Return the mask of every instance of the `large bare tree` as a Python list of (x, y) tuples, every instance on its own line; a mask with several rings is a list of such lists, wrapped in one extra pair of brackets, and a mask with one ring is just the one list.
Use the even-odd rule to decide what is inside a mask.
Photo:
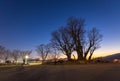
[(61, 27), (61, 28), (53, 32), (52, 33), (52, 40), (51, 41), (52, 43), (57, 49), (62, 51), (64, 55), (65, 54), (66, 55), (68, 60), (70, 61), (71, 59), (71, 55), (73, 51), (73, 47), (74, 45), (71, 37), (68, 32), (68, 29), (64, 27)]
[(68, 61), (71, 57), (71, 52), (72, 54), (73, 50), (77, 52), (78, 60), (88, 60), (86, 59), (89, 53), (90, 53), (89, 59), (90, 58), (91, 58), (93, 54), (94, 51), (100, 47), (100, 43), (102, 40), (101, 41), (102, 37), (102, 36), (96, 28), (91, 29), (88, 33), (86, 29), (85, 31), (85, 23), (84, 19), (74, 18), (76, 17), (70, 17), (67, 22), (67, 25), (63, 28), (61, 28), (56, 31), (52, 33), (52, 39), (53, 39), (52, 41), (56, 47), (62, 51), (63, 51), (63, 53), (68, 57)]
[(72, 38), (75, 45), (74, 48), (77, 53), (78, 57), (78, 60), (86, 60), (88, 54), (90, 53), (89, 59), (91, 59), (92, 56), (94, 51), (100, 47), (100, 43), (102, 40), (102, 36), (96, 28), (93, 28), (87, 33), (85, 29), (84, 21), (83, 19), (79, 19), (72, 17), (73, 18), (69, 18), (67, 24), (67, 28), (69, 29), (69, 33)]
[(84, 54), (83, 50), (83, 46), (85, 45), (83, 45), (85, 41), (84, 38), (85, 40), (84, 36), (85, 32), (84, 27), (84, 20), (83, 19), (79, 19), (72, 17), (70, 18), (69, 18), (67, 23), (67, 27), (69, 31), (69, 35), (72, 37), (72, 41), (73, 41), (75, 46), (74, 47), (75, 52), (76, 51), (78, 56), (78, 60), (83, 60), (84, 58), (83, 52)]

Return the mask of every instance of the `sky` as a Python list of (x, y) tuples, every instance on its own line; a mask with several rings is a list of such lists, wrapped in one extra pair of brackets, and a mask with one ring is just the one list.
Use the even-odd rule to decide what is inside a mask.
[(95, 54), (97, 56), (103, 56), (120, 52), (120, 36), (119, 38), (120, 32), (120, 0), (0, 0), (0, 45), (2, 45), (10, 49), (32, 50), (35, 51), (36, 47), (37, 46), (43, 43), (45, 44), (50, 42), (51, 36), (51, 32), (57, 29), (61, 26), (65, 25), (66, 21), (68, 17), (72, 16), (85, 19), (85, 25), (86, 29), (91, 29), (89, 28), (95, 27), (101, 31), (99, 32), (103, 34), (103, 40), (101, 43), (101, 48), (96, 51)]

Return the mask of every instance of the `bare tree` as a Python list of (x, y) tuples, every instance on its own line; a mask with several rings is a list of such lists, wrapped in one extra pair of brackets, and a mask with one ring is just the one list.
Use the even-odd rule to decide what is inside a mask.
[(61, 27), (61, 28), (57, 30), (52, 33), (52, 40), (51, 41), (52, 43), (57, 49), (62, 51), (64, 55), (65, 54), (70, 62), (71, 59), (71, 55), (73, 51), (73, 47), (74, 45), (71, 37), (68, 32), (68, 29), (63, 27)]
[(50, 60), (51, 59), (55, 59), (53, 60), (56, 61), (60, 58), (61, 55), (60, 52), (61, 54), (60, 50), (59, 50), (55, 47), (53, 46), (55, 45), (51, 45), (51, 50), (49, 51), (51, 51), (49, 55)]
[(8, 59), (9, 59), (11, 55), (11, 51), (4, 47), (5, 46), (0, 46), (0, 58), (4, 60), (5, 63)]
[(0, 46), (0, 59), (4, 59), (2, 57), (4, 53), (5, 49), (5, 47), (1, 45)]
[(20, 57), (20, 50), (13, 50), (11, 55), (12, 55), (13, 58), (16, 63), (17, 63), (17, 62)]
[(11, 51), (7, 49), (5, 49), (3, 53), (2, 59), (3, 58), (5, 62), (9, 59), (11, 55)]
[(88, 34), (89, 43), (90, 45), (88, 46), (92, 46), (90, 48), (90, 52), (89, 61), (90, 61), (93, 54), (96, 49), (100, 48), (100, 42), (102, 41), (102, 37), (103, 37), (96, 28), (94, 28), (90, 30)]
[(72, 42), (73, 41), (75, 45), (74, 49), (77, 53), (78, 57), (78, 60), (84, 60), (84, 56), (83, 47), (85, 45), (83, 45), (85, 41), (84, 36), (85, 32), (84, 27), (84, 20), (83, 19), (79, 19), (72, 17), (68, 19), (67, 26), (69, 30), (69, 34), (72, 38)]
[(45, 61), (46, 60), (48, 55), (50, 52), (50, 45), (48, 44), (44, 45), (46, 44), (40, 44), (39, 47), (38, 45), (36, 50), (38, 54), (39, 54), (42, 59), (42, 61)]

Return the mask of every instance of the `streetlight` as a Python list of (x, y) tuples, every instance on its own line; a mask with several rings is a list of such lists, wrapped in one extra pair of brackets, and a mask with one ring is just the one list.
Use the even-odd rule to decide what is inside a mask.
[(25, 57), (25, 64), (28, 64), (28, 60), (29, 56), (27, 54)]

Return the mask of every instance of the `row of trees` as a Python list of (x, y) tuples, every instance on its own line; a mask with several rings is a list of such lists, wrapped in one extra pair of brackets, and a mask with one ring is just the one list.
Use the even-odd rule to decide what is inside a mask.
[[(68, 20), (66, 25), (61, 27), (53, 32), (52, 33), (52, 38), (50, 44), (45, 45), (41, 44), (41, 45), (37, 47), (37, 49), (38, 55), (39, 53), (44, 61), (47, 57), (50, 51), (50, 47), (55, 48), (52, 50), (56, 50), (63, 53), (63, 54), (67, 56), (67, 58), (70, 62), (71, 59), (71, 56), (73, 52), (76, 52), (77, 54), (77, 58), (78, 56), (77, 60), (87, 60), (87, 56), (90, 61), (93, 54), (96, 49), (100, 48), (100, 43), (102, 40), (102, 36), (96, 28), (91, 28), (93, 29), (87, 30), (85, 28), (85, 21), (83, 19), (79, 19), (74, 17), (70, 17)], [(57, 55), (56, 52), (55, 54)]]
[[(38, 54), (39, 54), (43, 61), (47, 59), (47, 58), (52, 59), (57, 59), (59, 58), (61, 54), (63, 54), (67, 56), (68, 61), (70, 61), (72, 60), (71, 56), (73, 52), (76, 52), (77, 56), (77, 60), (87, 60), (87, 56), (90, 61), (93, 54), (96, 49), (100, 48), (100, 44), (102, 40), (102, 36), (99, 31), (95, 28), (89, 29), (91, 30), (86, 30), (85, 27), (85, 21), (82, 19), (77, 18), (73, 17), (70, 17), (67, 21), (66, 25), (61, 27), (58, 29), (52, 32), (51, 36), (52, 36), (51, 40), (49, 44), (42, 44), (38, 46), (36, 50)], [(32, 51), (26, 50), (27, 51), (15, 50), (9, 50), (2, 46), (0, 46), (0, 58), (4, 59), (6, 61), (10, 58), (14, 59), (15, 63), (20, 57), (23, 61), (24, 60), (26, 55), (30, 55)]]
[(22, 59), (24, 63), (25, 57), (26, 55), (30, 55), (32, 51), (28, 50), (23, 50), (25, 51), (21, 50), (23, 51), (17, 49), (13, 50), (10, 50), (6, 48), (5, 47), (0, 45), (0, 59), (4, 60), (5, 62), (9, 60), (10, 59), (11, 59), (16, 63), (17, 63), (18, 59)]
[[(5, 62), (12, 60), (14, 63), (18, 63), (18, 60), (24, 61), (22, 62), (25, 63), (25, 59), (27, 59), (24, 57), (29, 56), (29, 58), (32, 52), (31, 50), (20, 50), (16, 49), (14, 50), (10, 50), (1, 45), (0, 46), (0, 60), (3, 60)], [(40, 56), (40, 59), (41, 57), (42, 61), (45, 61), (47, 59), (54, 59), (55, 62), (60, 56), (61, 55), (59, 51), (55, 48), (53, 48), (55, 47), (51, 45), (53, 44), (48, 44), (44, 45), (46, 44), (42, 44), (36, 47), (38, 48), (36, 50)]]

